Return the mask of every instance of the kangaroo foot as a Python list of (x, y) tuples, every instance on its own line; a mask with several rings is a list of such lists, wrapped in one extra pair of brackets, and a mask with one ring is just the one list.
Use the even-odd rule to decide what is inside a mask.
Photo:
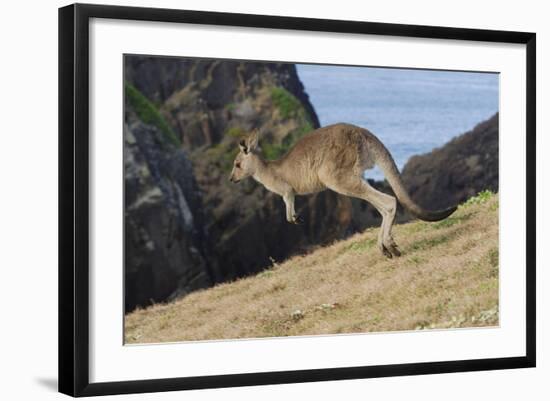
[(394, 256), (398, 257), (401, 256), (401, 253), (397, 246), (398, 245), (392, 244), (394, 245), (390, 245), (389, 248), (390, 251), (393, 255)]
[(294, 214), (289, 222), (293, 224), (299, 225), (303, 223), (303, 219), (298, 214)]
[(388, 240), (384, 241), (384, 243), (383, 244), (387, 251), (389, 251), (392, 255), (397, 257), (401, 256), (401, 253), (398, 247), (393, 238), (390, 237)]
[(397, 257), (401, 256), (401, 253), (395, 243), (380, 243), (378, 246), (383, 255), (387, 257), (388, 258), (392, 258), (393, 256)]
[(389, 249), (383, 244), (381, 243), (379, 243), (378, 246), (379, 249), (382, 253), (386, 257), (391, 259), (393, 256)]

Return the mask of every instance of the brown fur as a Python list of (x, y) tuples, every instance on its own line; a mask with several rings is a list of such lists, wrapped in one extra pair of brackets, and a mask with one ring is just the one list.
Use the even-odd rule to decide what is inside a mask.
[(383, 220), (378, 242), (379, 249), (388, 257), (401, 255), (390, 232), (394, 221), (397, 202), (396, 198), (376, 190), (363, 178), (364, 171), (378, 165), (382, 170), (400, 202), (416, 216), (426, 221), (437, 221), (445, 218), (456, 210), (456, 207), (434, 212), (423, 209), (412, 200), (405, 189), (394, 161), (389, 152), (379, 140), (367, 130), (350, 124), (335, 124), (314, 131), (299, 140), (291, 150), (279, 160), (266, 161), (261, 158), (258, 149), (258, 131), (239, 143), (241, 151), (236, 157), (230, 180), (236, 182), (250, 176), (262, 184), (269, 190), (282, 196), (286, 206), (287, 220), (292, 223), (299, 223), (294, 208), (294, 195), (303, 195), (330, 189), (344, 195), (360, 198), (369, 202), (381, 213)]

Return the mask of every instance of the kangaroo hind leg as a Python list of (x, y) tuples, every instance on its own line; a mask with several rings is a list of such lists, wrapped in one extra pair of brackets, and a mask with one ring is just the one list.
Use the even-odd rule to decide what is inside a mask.
[(327, 184), (327, 187), (341, 194), (362, 199), (372, 204), (382, 216), (382, 222), (378, 238), (378, 247), (383, 254), (389, 258), (401, 255), (397, 245), (392, 235), (392, 227), (395, 220), (395, 216), (397, 207), (397, 202), (395, 197), (384, 193), (377, 190), (370, 185), (365, 180), (360, 177), (354, 177), (352, 176), (344, 180), (340, 180), (336, 183)]

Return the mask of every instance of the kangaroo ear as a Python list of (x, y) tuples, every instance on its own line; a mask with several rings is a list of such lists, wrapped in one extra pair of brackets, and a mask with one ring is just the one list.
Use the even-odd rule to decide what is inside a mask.
[(257, 149), (258, 145), (259, 136), (259, 132), (258, 129), (255, 129), (251, 135), (249, 137), (247, 142), (247, 146), (249, 151), (253, 151)]
[(249, 149), (248, 150), (247, 144), (245, 139), (241, 139), (239, 143), (239, 147), (242, 152), (246, 154), (247, 154)]

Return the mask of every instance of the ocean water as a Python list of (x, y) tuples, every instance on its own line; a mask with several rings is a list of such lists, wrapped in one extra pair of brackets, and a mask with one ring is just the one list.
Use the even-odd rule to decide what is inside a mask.
[[(478, 123), (487, 119), (499, 110), (499, 75), (495, 73), (485, 73), (362, 67), (311, 65), (297, 64), (297, 72), (320, 119), (321, 126), (342, 122), (351, 123), (368, 129), (378, 137), (391, 152), (400, 170), (411, 156), (428, 152), (444, 144), (454, 137), (470, 130)], [(381, 179), (384, 175), (376, 168), (365, 173), (368, 178)]]

